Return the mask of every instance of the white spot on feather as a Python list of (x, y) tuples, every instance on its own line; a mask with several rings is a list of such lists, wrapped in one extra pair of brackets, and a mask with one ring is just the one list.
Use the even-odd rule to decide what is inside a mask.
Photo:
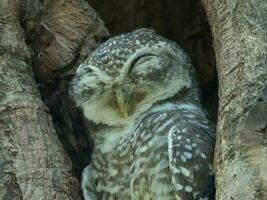
[(173, 171), (174, 174), (179, 173), (181, 173), (181, 170), (178, 168), (174, 168)]
[(185, 186), (185, 191), (188, 192), (192, 192), (193, 190), (194, 189), (190, 186)]
[(186, 149), (191, 150), (192, 150), (192, 146), (187, 144), (185, 146)]
[(191, 159), (192, 157), (192, 153), (188, 152), (185, 152), (183, 153), (186, 158), (187, 159)]
[(190, 171), (187, 169), (183, 167), (180, 167), (181, 173), (185, 176), (189, 177), (190, 175)]
[(184, 187), (180, 184), (175, 184), (176, 186), (177, 191), (178, 190), (182, 190), (183, 188)]
[(186, 157), (182, 155), (180, 156), (182, 161), (182, 162), (186, 162)]
[(202, 158), (206, 159), (206, 155), (203, 153), (200, 154)]

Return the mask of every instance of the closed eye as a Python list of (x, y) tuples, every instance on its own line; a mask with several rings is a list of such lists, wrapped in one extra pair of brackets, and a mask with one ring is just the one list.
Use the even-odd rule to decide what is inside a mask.
[(137, 63), (142, 60), (144, 61), (149, 60), (153, 57), (159, 56), (158, 55), (150, 53), (146, 53), (148, 54), (143, 54), (136, 57), (132, 62), (129, 68), (128, 73), (131, 73)]

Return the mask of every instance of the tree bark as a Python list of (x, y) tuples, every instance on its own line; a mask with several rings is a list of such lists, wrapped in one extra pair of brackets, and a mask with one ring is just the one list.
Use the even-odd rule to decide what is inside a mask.
[[(65, 81), (64, 77), (74, 73), (69, 71), (74, 64), (78, 64), (102, 41), (101, 37), (107, 37), (108, 33), (103, 24), (96, 14), (84, 0), (23, 0), (1, 0), (0, 5), (0, 199), (8, 200), (27, 199), (80, 199), (78, 182), (71, 173), (72, 165), (56, 135), (48, 109), (41, 100), (38, 89), (33, 77), (32, 62), (41, 84), (46, 102), (50, 101), (53, 106), (55, 115), (63, 118), (60, 123), (64, 128), (58, 128), (59, 132), (72, 135), (73, 131), (69, 122), (78, 115), (69, 114), (65, 106), (69, 100), (64, 91), (56, 87), (49, 91), (47, 82), (59, 85)], [(217, 63), (220, 87), (219, 91), (220, 101), (215, 162), (216, 174), (217, 199), (228, 200), (267, 199), (267, 141), (266, 137), (267, 123), (267, 26), (266, 22), (267, 6), (264, 0), (236, 0), (214, 1), (202, 0), (207, 13), (212, 32)], [(135, 19), (135, 14), (124, 13), (135, 24), (126, 23), (120, 9), (114, 15), (106, 11), (106, 16), (113, 17), (121, 14), (123, 20), (114, 21), (114, 26), (121, 29), (131, 25), (136, 28), (140, 25), (157, 28), (158, 18), (154, 19), (155, 25), (146, 23), (151, 18), (144, 14), (149, 7), (152, 16), (159, 12), (162, 20), (161, 5), (151, 10), (150, 1), (145, 4), (143, 0), (140, 6), (144, 7), (140, 22)], [(166, 31), (174, 33), (173, 37), (182, 32), (176, 25), (175, 18), (176, 6), (180, 5), (178, 1), (174, 1), (169, 5), (171, 12), (173, 29)], [(167, 20), (161, 22), (162, 30), (167, 30)], [(22, 23), (28, 37), (26, 42), (26, 37), (20, 23)], [(132, 9), (122, 1), (120, 5)], [(192, 42), (192, 52), (197, 46)], [(89, 0), (100, 5), (99, 1)], [(186, 33), (178, 37), (183, 38)], [(141, 12), (138, 6), (137, 12)], [(201, 54), (200, 58), (206, 57)], [(139, 6), (137, 0), (135, 5)]]
[(109, 37), (108, 31), (104, 25), (104, 23), (90, 5), (84, 0), (24, 0), (21, 7), (22, 9), (21, 20), (27, 36), (27, 42), (32, 48), (34, 53), (33, 60), (33, 68), (38, 81), (41, 94), (45, 104), (49, 107), (57, 133), (64, 147), (71, 159), (73, 163), (75, 173), (79, 176), (84, 168), (90, 163), (90, 154), (93, 145), (90, 142), (84, 119), (81, 112), (72, 102), (68, 91), (69, 87), (69, 83), (78, 65), (88, 57), (88, 56), (101, 42)]
[(33, 73), (31, 67), (31, 51), (25, 43), (25, 35), (20, 23), (20, 0), (1, 0), (0, 5), (0, 199), (7, 200), (14, 200), (23, 199), (28, 200), (47, 199), (56, 200), (54, 199), (75, 200), (80, 199), (80, 193), (78, 180), (71, 174), (72, 165), (59, 140), (54, 129), (48, 109), (41, 100), (38, 89), (34, 80)]
[(267, 133), (267, 96), (266, 92), (267, 78), (267, 25), (266, 21), (267, 11), (267, 6), (266, 1), (258, 0), (235, 0), (215, 1), (202, 0), (205, 7), (213, 36), (214, 46), (216, 56), (219, 81), (219, 106), (217, 132), (217, 140), (215, 157), (216, 175), (216, 200), (242, 200), (251, 199), (256, 200), (263, 199), (267, 199), (267, 143), (266, 139)]
[(104, 23), (97, 14), (85, 0), (23, 0), (21, 19), (27, 35), (27, 41), (34, 50), (33, 66), (37, 76), (42, 81), (48, 82), (53, 80), (56, 76), (62, 76), (68, 69), (75, 69), (74, 65), (79, 64), (80, 60), (87, 58), (88, 54), (90, 54), (91, 50), (97, 47), (103, 38), (109, 36), (108, 32), (104, 25)]

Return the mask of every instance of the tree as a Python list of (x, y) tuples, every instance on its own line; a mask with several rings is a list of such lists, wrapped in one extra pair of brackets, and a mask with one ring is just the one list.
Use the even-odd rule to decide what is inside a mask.
[[(110, 35), (101, 19), (90, 6), (88, 2), (97, 10), (113, 34), (130, 31), (141, 26), (154, 28), (161, 34), (179, 43), (190, 55), (199, 75), (201, 88), (204, 92), (204, 103), (215, 120), (217, 110), (215, 61), (209, 29), (204, 11), (200, 0), (176, 1), (132, 0), (125, 4), (125, 0), (112, 1), (106, 0), (27, 0), (1, 0), (0, 5), (0, 199), (25, 199), (30, 200), (41, 199), (81, 199), (78, 176), (83, 168), (90, 160), (88, 154), (91, 150), (90, 138), (87, 137), (87, 124), (80, 113), (71, 102), (68, 93), (68, 85), (77, 66), (86, 58), (88, 54)], [(265, 199), (267, 195), (266, 131), (267, 123), (267, 27), (266, 22), (267, 6), (264, 0), (224, 1), (214, 1), (202, 0), (211, 28), (219, 78), (219, 103), (216, 152), (215, 156), (217, 199)]]
[(19, 5), (18, 1), (1, 1), (0, 5), (1, 27), (1, 44), (0, 85), (1, 89), (0, 104), (1, 115), (0, 119), (1, 167), (1, 176), (0, 199), (37, 199), (41, 196), (47, 199), (79, 199), (78, 181), (70, 173), (71, 163), (58, 140), (46, 107), (42, 102), (34, 80), (30, 64), (31, 54), (25, 42), (25, 37), (24, 32), (19, 23)]
[[(56, 70), (56, 66), (60, 66), (73, 60), (77, 54), (77, 49), (80, 48), (81, 41), (87, 39), (86, 42), (91, 42), (91, 48), (93, 45), (92, 39), (98, 25), (103, 30), (102, 24), (94, 22), (95, 18), (94, 14), (88, 5), (82, 5), (75, 1), (30, 1), (4, 0), (0, 2), (0, 198), (5, 200), (10, 199), (14, 200), (25, 199), (31, 200), (42, 199), (70, 199), (77, 200), (81, 198), (80, 192), (79, 181), (72, 173), (72, 164), (57, 136), (49, 111), (42, 101), (33, 75), (32, 66), (36, 66), (38, 61), (38, 68), (34, 68), (36, 74), (49, 79), (51, 74), (51, 70)], [(25, 37), (38, 32), (38, 44)], [(50, 46), (50, 51), (42, 52), (37, 52), (44, 47)], [(32, 47), (37, 58), (33, 59), (32, 49), (29, 47)], [(21, 23), (25, 25), (23, 30)], [(76, 25), (75, 29), (71, 28)], [(64, 33), (63, 37), (59, 36)], [(29, 39), (37, 39), (33, 37)], [(64, 25), (66, 26), (60, 30)]]
[(236, 199), (241, 200), (251, 199), (255, 200), (267, 198), (267, 181), (266, 177), (267, 167), (266, 137), (267, 131), (267, 96), (266, 92), (267, 82), (267, 26), (266, 22), (267, 10), (267, 5), (266, 1), (258, 0), (251, 1), (247, 0), (241, 1), (236, 0), (230, 1), (211, 1), (203, 0), (211, 27), (217, 63), (219, 82), (219, 103), (216, 152), (215, 155), (217, 200)]

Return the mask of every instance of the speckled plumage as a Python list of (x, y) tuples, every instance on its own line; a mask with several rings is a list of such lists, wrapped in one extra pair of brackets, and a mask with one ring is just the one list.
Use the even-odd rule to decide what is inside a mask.
[(185, 200), (196, 199), (203, 200), (212, 199), (213, 192), (212, 175), (212, 167), (214, 140), (214, 130), (199, 102), (198, 91), (193, 69), (189, 59), (177, 44), (167, 40), (148, 29), (141, 29), (131, 33), (120, 35), (109, 40), (102, 45), (94, 52), (89, 57), (78, 69), (72, 85), (72, 93), (77, 105), (83, 109), (85, 117), (96, 124), (97, 128), (93, 133), (95, 147), (92, 156), (92, 163), (83, 171), (82, 184), (83, 193), (86, 200), (123, 200), (128, 199), (143, 200)]

